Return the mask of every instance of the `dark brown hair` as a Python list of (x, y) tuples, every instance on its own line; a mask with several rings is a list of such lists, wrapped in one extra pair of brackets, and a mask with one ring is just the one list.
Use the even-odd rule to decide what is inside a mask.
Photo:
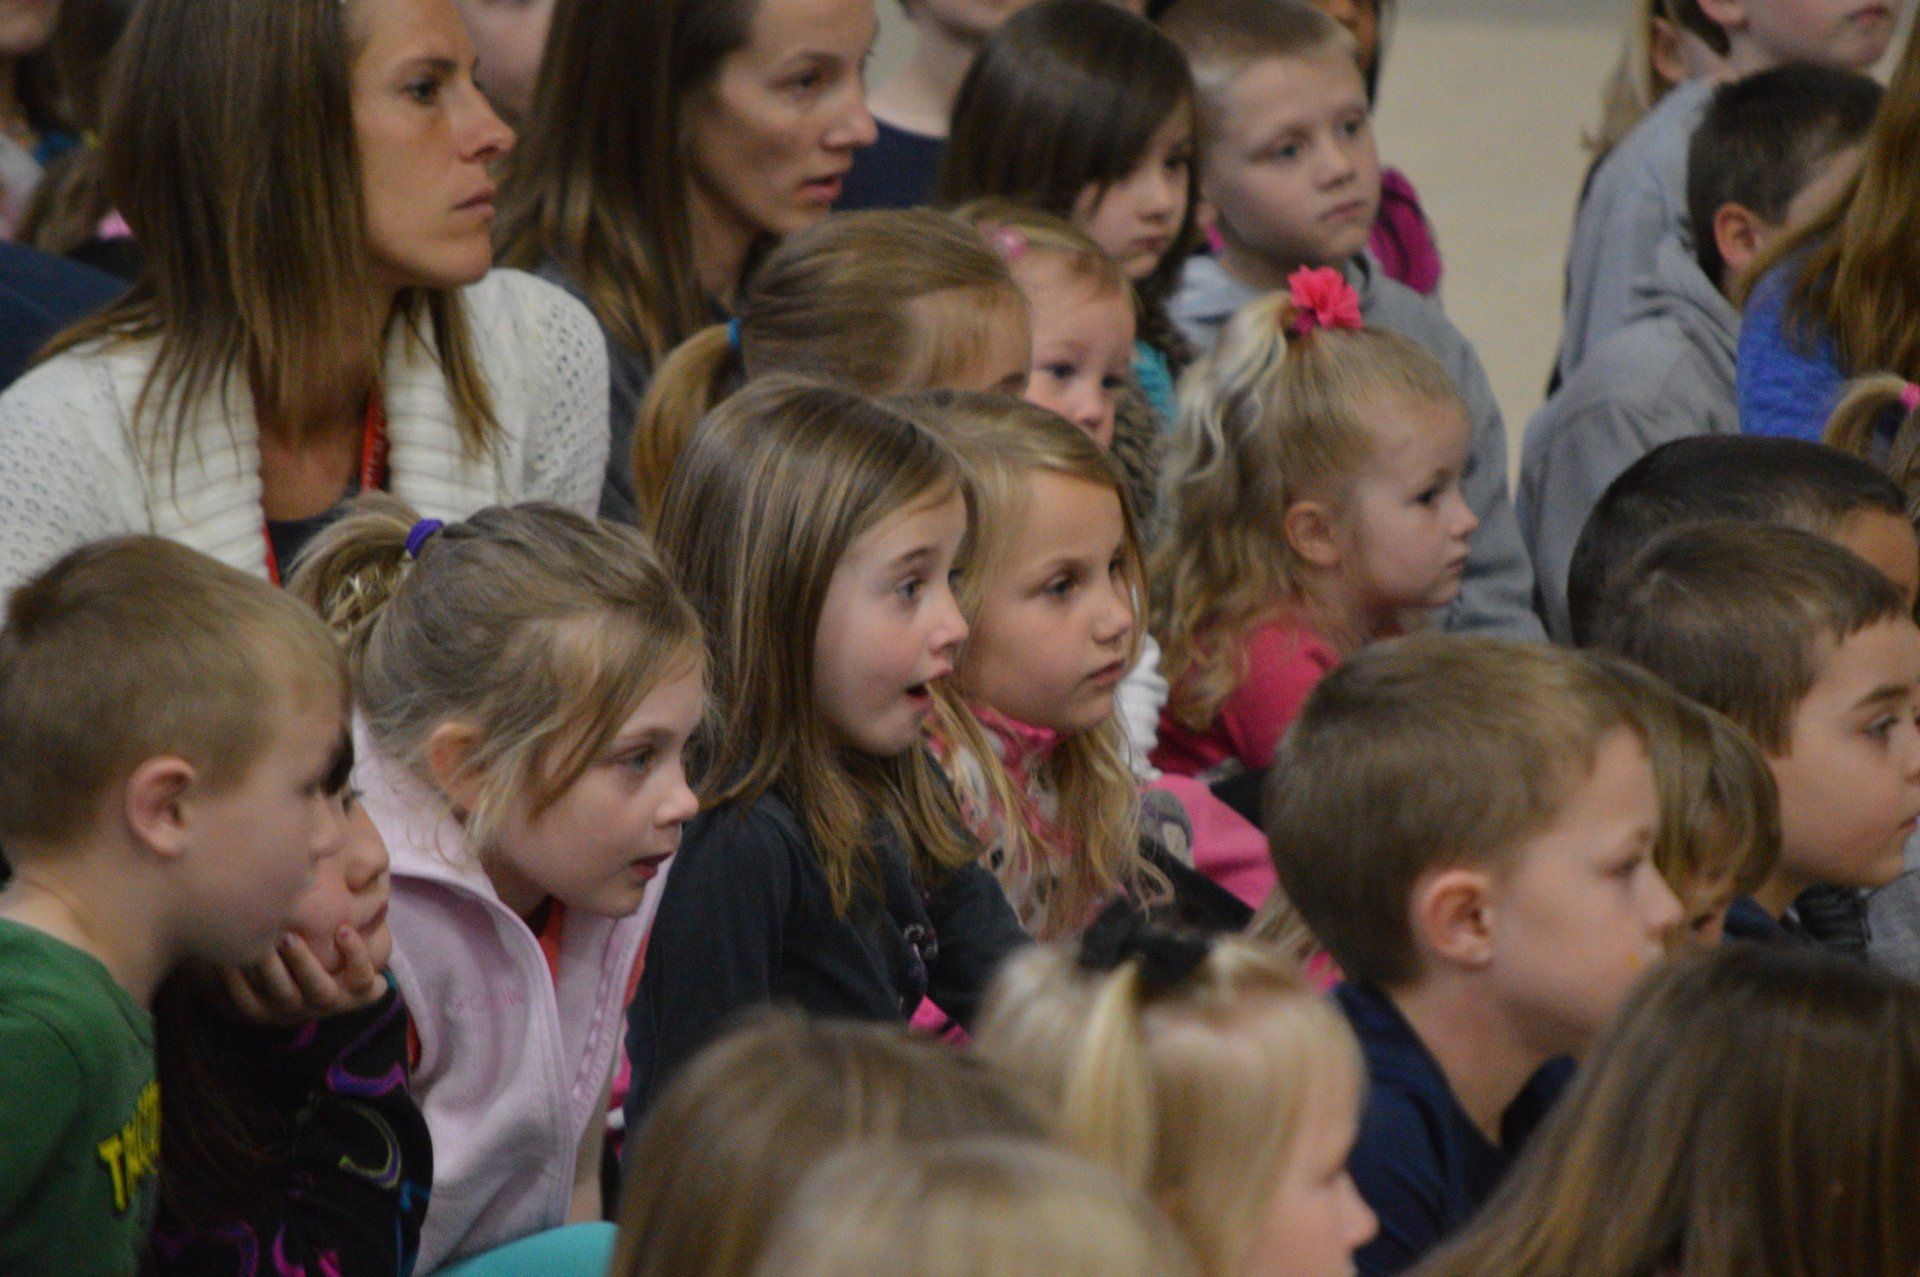
[(1920, 1268), (1920, 1077), (1920, 985), (1819, 950), (1733, 944), (1661, 967), (1635, 992), (1502, 1188), (1463, 1235), (1416, 1270), (1417, 1277), (1635, 1277), (1682, 1271), (1689, 1277), (1909, 1277)]
[(725, 56), (747, 44), (756, 0), (558, 0), (530, 112), (510, 167), (498, 233), (504, 265), (531, 268), (550, 258), (565, 272), (614, 341), (654, 362), (713, 320), (713, 307), (696, 274), (688, 196), (690, 181), (685, 122), (688, 99), (713, 81)]
[(20, 242), (56, 255), (68, 255), (92, 238), (100, 221), (111, 211), (105, 185), (105, 160), (96, 135), (101, 123), (110, 56), (131, 15), (135, 0), (65, 0), (49, 47), (72, 126), (84, 132), (86, 142), (49, 162), (17, 231)]
[(1591, 643), (1638, 662), (1685, 695), (1733, 719), (1768, 755), (1781, 756), (1788, 750), (1793, 711), (1817, 682), (1832, 648), (1866, 627), (1907, 614), (1898, 590), (1884, 575), (1851, 552), (1816, 535), (1790, 528), (1724, 520), (1684, 527), (1655, 540), (1614, 578), (1592, 621)]
[[(1178, 109), (1195, 104), (1193, 80), (1181, 51), (1150, 23), (1105, 0), (1043, 0), (1009, 18), (988, 41), (969, 72), (957, 97), (936, 191), (936, 202), (950, 206), (996, 196), (1068, 219), (1082, 190), (1119, 182), (1141, 163), (1155, 134)], [(1199, 164), (1190, 162), (1186, 216), (1156, 270), (1138, 284), (1141, 337), (1184, 364), (1191, 352), (1166, 317), (1165, 306), (1194, 247)]]

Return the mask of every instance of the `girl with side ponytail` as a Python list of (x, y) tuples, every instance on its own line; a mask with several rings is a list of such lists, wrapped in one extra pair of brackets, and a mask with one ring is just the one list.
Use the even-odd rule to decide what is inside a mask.
[(1828, 420), (1824, 436), (1826, 444), (1884, 466), (1908, 498), (1909, 516), (1920, 511), (1920, 386), (1894, 374), (1884, 373), (1859, 378), (1853, 381)]
[(1035, 1089), (1063, 1144), (1109, 1167), (1162, 1205), (1188, 1240), (1206, 1277), (1331, 1277), (1352, 1272), (1352, 1250), (1372, 1237), (1376, 1223), (1344, 1169), (1357, 1129), (1363, 1079), (1358, 1045), (1336, 1010), (1307, 985), (1291, 960), (1277, 950), (1245, 939), (1209, 941), (1114, 913), (1089, 930), (1078, 946), (1049, 945), (1011, 960), (995, 984), (977, 1032), (978, 1050)]
[[(291, 582), (345, 640), (356, 693), (356, 785), (392, 856), (393, 977), (414, 1016), (413, 1083), (434, 1142), (433, 1208), (423, 1229), (419, 1268), (423, 1273), (572, 1222), (602, 1220), (601, 1149), (619, 1034), (658, 877), (698, 804), (685, 779), (682, 752), (705, 707), (705, 656), (700, 623), (641, 533), (547, 505), (493, 508), (443, 528), (389, 496), (365, 496), (314, 542)], [(603, 1270), (610, 1241), (602, 1228), (596, 1253), (578, 1271)]]

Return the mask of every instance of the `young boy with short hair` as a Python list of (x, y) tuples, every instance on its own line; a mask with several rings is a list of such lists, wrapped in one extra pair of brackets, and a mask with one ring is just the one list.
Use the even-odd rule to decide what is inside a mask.
[(1716, 90), (1691, 145), (1686, 191), (1694, 246), (1674, 237), (1660, 245), (1652, 268), (1634, 284), (1629, 318), (1565, 381), (1527, 427), (1516, 501), (1522, 534), (1533, 563), (1542, 616), (1551, 635), (1564, 641), (1568, 633), (1565, 596), (1567, 563), (1593, 502), (1622, 470), (1659, 443), (1691, 435), (1740, 433), (1734, 376), (1740, 319), (1729, 298), (1734, 281), (1775, 238), (1819, 211), (1851, 173), (1883, 90), (1867, 76), (1798, 63), (1763, 72)]
[[(1577, 215), (1568, 255), (1566, 317), (1555, 380), (1562, 383), (1631, 315), (1633, 284), (1654, 266), (1658, 246), (1671, 237), (1691, 238), (1686, 196), (1688, 145), (1714, 90), (1710, 82), (1695, 79), (1674, 87), (1593, 171)], [(1886, 51), (1899, 24), (1903, 0), (1871, 5), (1837, 4), (1830, 0), (1667, 0), (1668, 17), (1704, 41), (1721, 60), (1721, 78), (1730, 82), (1796, 60), (1861, 73), (1871, 68)]]
[(316, 863), (344, 839), (338, 792), (346, 781), (346, 680), (339, 652), (318, 619), (293, 597), (167, 540), (131, 536), (76, 549), (9, 597), (0, 648), (0, 834), (15, 874), (0, 898), (0, 1273), (123, 1276), (136, 1268), (150, 1218), (158, 1159), (159, 1107), (149, 1003), (160, 981), (183, 959), (249, 964), (271, 954)]
[(1814, 534), (1787, 527), (1723, 521), (1686, 526), (1656, 538), (1616, 576), (1595, 614), (1594, 644), (1632, 659), (1745, 729), (1766, 755), (1780, 792), (1782, 843), (1777, 866), (1751, 898), (1736, 902), (1727, 924), (1728, 934), (1774, 942), (1814, 942), (1794, 910), (1803, 893), (1821, 886), (1863, 891), (1887, 886), (1903, 873), (1906, 845), (1920, 820), (1920, 630), (1905, 599), (1884, 574), (1851, 551)]
[(1370, 645), (1317, 686), (1277, 758), (1268, 799), (1271, 849), (1287, 896), (1348, 977), (1335, 994), (1361, 1041), (1371, 1082), (1350, 1171), (1380, 1221), (1379, 1235), (1354, 1258), (1365, 1277), (1401, 1272), (1465, 1222), (1493, 1190), (1539, 1116), (1549, 1064), (1584, 1051), (1645, 968), (1659, 959), (1682, 918), (1682, 908), (1651, 859), (1660, 811), (1635, 696), (1614, 673), (1582, 653), (1506, 640), (1425, 635)]
[(1467, 408), (1473, 428), (1462, 490), (1479, 523), (1458, 598), (1443, 617), (1447, 629), (1537, 639), (1543, 632), (1532, 610), (1533, 581), (1508, 493), (1505, 426), (1475, 350), (1434, 302), (1386, 276), (1364, 251), (1380, 205), (1381, 181), (1367, 92), (1351, 37), (1337, 22), (1303, 0), (1178, 0), (1161, 26), (1189, 57), (1196, 83), (1202, 193), (1217, 215), (1217, 255), (1191, 259), (1170, 307), (1173, 318), (1197, 348), (1210, 349), (1227, 320), (1248, 301), (1285, 287), (1290, 274), (1302, 268), (1339, 268), (1359, 295), (1364, 324), (1414, 340), (1439, 359)]

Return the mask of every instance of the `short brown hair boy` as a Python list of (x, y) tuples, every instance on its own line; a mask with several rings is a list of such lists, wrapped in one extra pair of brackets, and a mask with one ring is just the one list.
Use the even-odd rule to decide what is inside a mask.
[(1678, 529), (1651, 542), (1615, 579), (1598, 604), (1591, 635), (1592, 644), (1634, 660), (1689, 697), (1733, 719), (1770, 756), (1786, 751), (1794, 709), (1813, 687), (1832, 647), (1871, 625), (1906, 614), (1897, 587), (1855, 554), (1821, 537), (1796, 529), (1723, 520)]
[(211, 793), (241, 779), (273, 730), (272, 712), (290, 689), (299, 699), (331, 708), (345, 703), (347, 685), (341, 654), (316, 616), (292, 596), (174, 542), (148, 535), (103, 540), (75, 550), (11, 594), (0, 638), (0, 825), (0, 839), (17, 859), (25, 847), (68, 843), (93, 826), (105, 794), (145, 758), (175, 754), (199, 768)]
[(1352, 37), (1337, 21), (1305, 0), (1178, 0), (1160, 23), (1161, 29), (1187, 56), (1195, 81), (1199, 109), (1204, 119), (1216, 116), (1224, 87), (1252, 64), (1265, 59), (1313, 57), (1333, 49), (1359, 55)]
[(1529, 837), (1550, 825), (1570, 792), (1591, 773), (1603, 740), (1622, 727), (1643, 736), (1632, 697), (1615, 675), (1583, 654), (1511, 640), (1423, 635), (1371, 645), (1337, 669), (1316, 688), (1275, 760), (1267, 798), (1267, 834), (1286, 894), (1350, 979), (1390, 990), (1416, 982), (1422, 963), (1408, 913), (1416, 881), (1434, 869), (1455, 865), (1499, 863)]

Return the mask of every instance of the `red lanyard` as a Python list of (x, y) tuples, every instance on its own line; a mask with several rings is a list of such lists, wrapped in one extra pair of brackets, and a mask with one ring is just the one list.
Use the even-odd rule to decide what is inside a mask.
[[(369, 395), (363, 429), (360, 469), (360, 491), (367, 492), (385, 489), (388, 478), (388, 457), (389, 449), (387, 425), (382, 398), (376, 390)], [(265, 548), (265, 565), (270, 579), (276, 586), (282, 583), (281, 568), (273, 546), (271, 534), (263, 519), (262, 531)]]

